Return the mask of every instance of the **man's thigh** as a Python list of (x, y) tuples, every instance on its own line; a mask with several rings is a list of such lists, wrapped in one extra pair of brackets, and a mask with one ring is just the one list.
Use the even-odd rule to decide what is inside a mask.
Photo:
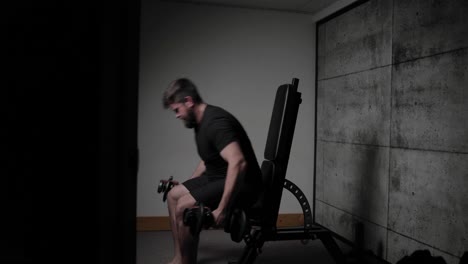
[(192, 196), (196, 201), (196, 202), (201, 203), (214, 209), (217, 207), (220, 201), (224, 191), (225, 178), (214, 180), (209, 180), (207, 176), (202, 175), (202, 176), (187, 180), (183, 184), (188, 190)]

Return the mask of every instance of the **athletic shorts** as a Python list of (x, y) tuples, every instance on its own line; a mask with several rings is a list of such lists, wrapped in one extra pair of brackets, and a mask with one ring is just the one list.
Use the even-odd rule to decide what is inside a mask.
[(222, 197), (224, 190), (225, 178), (210, 178), (203, 174), (203, 175), (188, 180), (182, 183), (186, 187), (197, 202), (202, 203), (206, 206), (210, 207), (212, 210), (216, 209)]

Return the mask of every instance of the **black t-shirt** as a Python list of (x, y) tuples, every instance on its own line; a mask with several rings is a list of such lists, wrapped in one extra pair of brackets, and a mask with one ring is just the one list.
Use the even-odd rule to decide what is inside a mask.
[(204, 162), (206, 169), (205, 174), (211, 179), (226, 178), (228, 163), (221, 157), (220, 153), (228, 144), (237, 141), (240, 146), (245, 159), (247, 163), (247, 168), (243, 178), (243, 183), (253, 187), (261, 185), (261, 171), (249, 138), (239, 121), (231, 114), (225, 110), (219, 107), (211, 105), (207, 105), (200, 123), (195, 129), (195, 135), (197, 147), (199, 155)]

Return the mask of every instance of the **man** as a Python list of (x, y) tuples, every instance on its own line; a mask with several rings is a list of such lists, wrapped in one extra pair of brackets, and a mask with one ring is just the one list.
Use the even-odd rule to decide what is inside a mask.
[(175, 255), (171, 263), (196, 263), (197, 255), (198, 239), (191, 236), (189, 228), (183, 225), (183, 213), (186, 208), (191, 208), (198, 202), (202, 202), (211, 208), (216, 225), (219, 226), (223, 224), (227, 208), (234, 203), (254, 202), (256, 198), (256, 191), (261, 183), (261, 172), (250, 141), (240, 122), (232, 115), (222, 108), (207, 104), (201, 98), (195, 85), (185, 77), (172, 82), (162, 96), (164, 108), (174, 111), (176, 118), (183, 120), (186, 127), (194, 129), (197, 148), (201, 160), (190, 179), (174, 187), (168, 194), (167, 201), (174, 243)]

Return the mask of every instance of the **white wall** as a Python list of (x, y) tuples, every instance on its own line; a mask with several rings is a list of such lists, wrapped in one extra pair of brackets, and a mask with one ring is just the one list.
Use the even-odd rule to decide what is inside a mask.
[[(314, 145), (315, 22), (311, 16), (281, 12), (240, 8), (161, 2), (147, 0), (142, 2), (140, 58), (139, 129), (140, 168), (138, 178), (137, 216), (167, 216), (166, 204), (162, 202), (162, 195), (156, 192), (159, 180), (173, 175), (178, 180), (185, 180), (190, 176), (199, 160), (195, 147), (193, 131), (185, 128), (180, 121), (175, 119), (173, 113), (163, 109), (161, 101), (162, 92), (171, 81), (179, 77), (188, 77), (194, 81), (206, 102), (223, 107), (231, 112), (242, 122), (251, 139), (260, 164), (263, 160), (263, 153), (276, 90), (279, 85), (291, 82), (293, 76), (300, 79), (299, 87), (303, 100), (300, 108), (287, 176), (303, 190), (312, 204)], [(284, 191), (280, 213), (300, 213), (301, 209), (292, 195)]]

